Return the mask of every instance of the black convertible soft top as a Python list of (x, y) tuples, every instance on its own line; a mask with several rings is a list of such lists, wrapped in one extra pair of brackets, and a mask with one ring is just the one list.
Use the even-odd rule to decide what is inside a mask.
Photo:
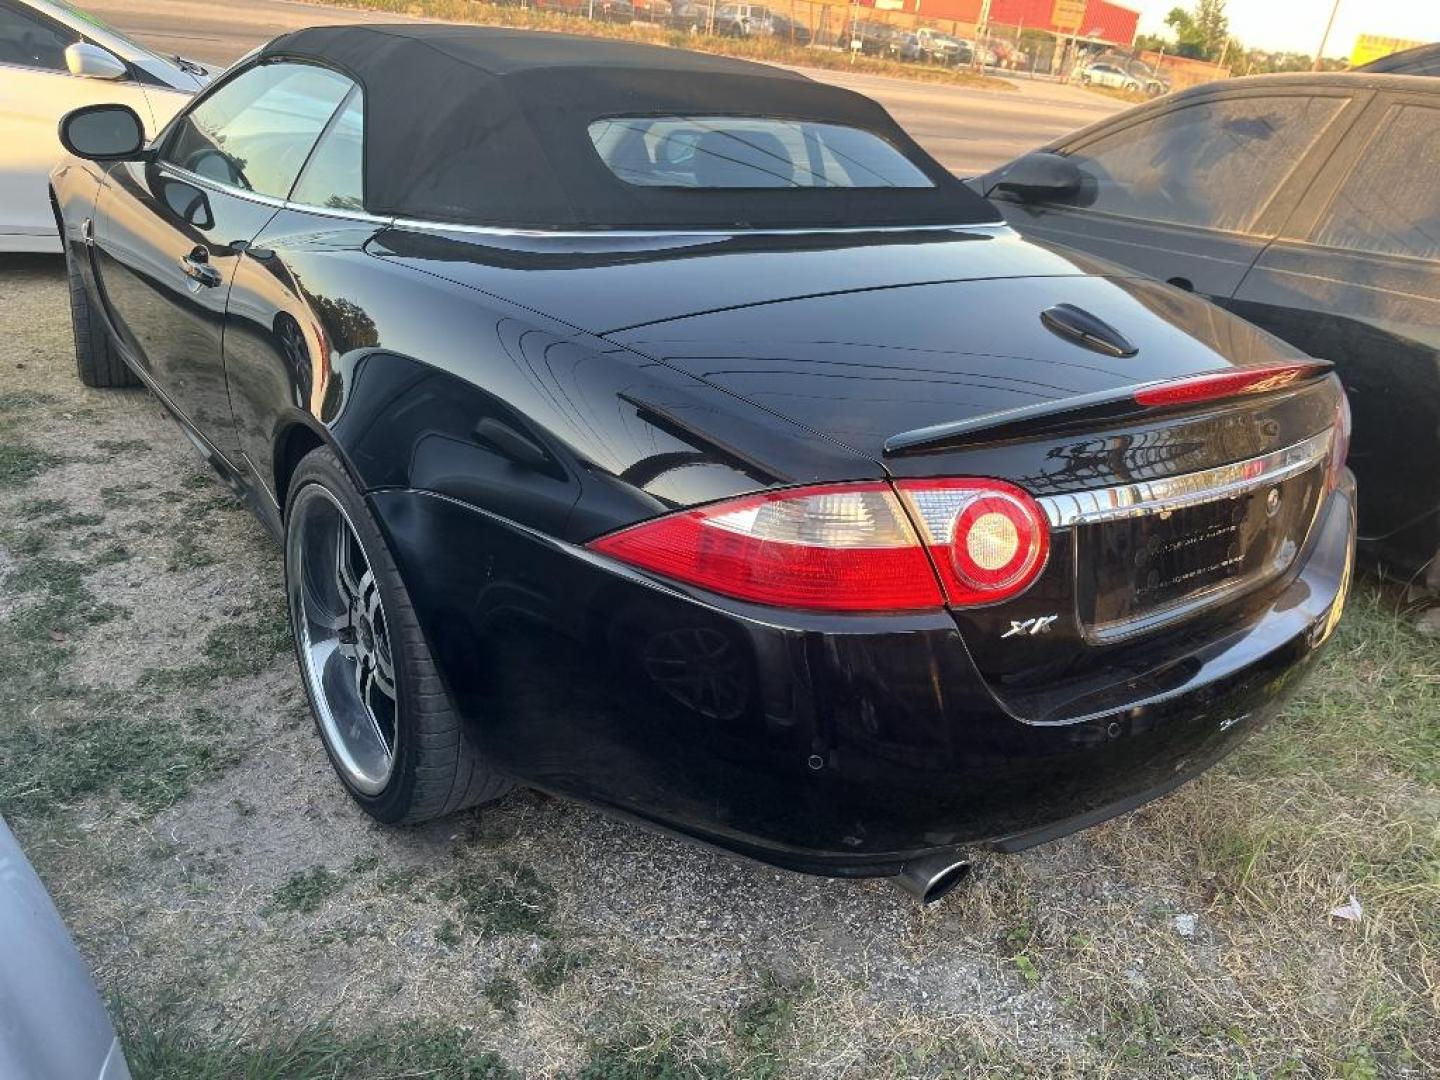
[[(317, 62), (347, 74), (364, 90), (365, 204), (369, 213), (466, 224), (546, 229), (792, 228), (962, 224), (1000, 221), (999, 215), (919, 147), (879, 105), (864, 96), (765, 65), (673, 49), (551, 33), (420, 23), (307, 28), (278, 38), (261, 50), (263, 59), (293, 58)], [(933, 182), (934, 187), (706, 189), (633, 185), (620, 180), (600, 158), (588, 133), (589, 124), (609, 116), (757, 116), (843, 125), (872, 132), (892, 144)]]

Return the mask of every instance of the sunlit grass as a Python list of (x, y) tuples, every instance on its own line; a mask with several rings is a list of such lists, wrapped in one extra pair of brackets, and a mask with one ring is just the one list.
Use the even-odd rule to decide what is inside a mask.
[[(1164, 871), (1187, 884), (1188, 901), (1204, 907), (1224, 942), (1225, 975), (1250, 989), (1240, 1002), (1201, 971), (1188, 971), (1186, 1009), (1217, 1025), (1228, 1014), (1243, 1032), (1244, 1055), (1280, 1069), (1290, 1048), (1303, 1070), (1363, 1075), (1366, 1061), (1396, 1068), (1440, 1069), (1440, 795), (1440, 646), (1412, 630), (1394, 598), (1371, 585), (1359, 586), (1328, 654), (1281, 715), (1227, 763), (1175, 795), (1092, 834), (1124, 871), (1145, 878)], [(1358, 925), (1329, 914), (1354, 896), (1364, 911)]]

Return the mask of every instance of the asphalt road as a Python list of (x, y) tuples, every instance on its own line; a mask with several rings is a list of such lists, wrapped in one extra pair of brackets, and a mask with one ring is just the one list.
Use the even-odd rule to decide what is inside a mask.
[[(942, 86), (892, 78), (811, 69), (812, 76), (863, 92), (881, 101), (904, 126), (946, 166), (964, 175), (986, 170), (1056, 136), (1117, 112), (1122, 104), (1083, 89), (1024, 79), (1013, 80), (1018, 92), (1010, 93)], [(232, 0), (223, 4), (202, 0), (77, 0), (82, 6), (160, 53), (178, 53), (207, 63), (228, 64), (254, 47), (283, 32), (314, 24), (389, 21), (404, 21), (407, 17), (284, 0)]]

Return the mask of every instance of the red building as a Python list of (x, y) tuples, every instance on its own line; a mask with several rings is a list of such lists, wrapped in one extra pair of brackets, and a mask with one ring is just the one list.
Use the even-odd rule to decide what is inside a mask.
[[(990, 23), (997, 26), (1016, 27), (1064, 33), (1076, 32), (1083, 37), (1093, 37), (1111, 44), (1129, 47), (1133, 42), (1138, 28), (1139, 12), (1107, 0), (1086, 0), (1084, 17), (1079, 28), (1054, 25), (1055, 0), (992, 0), (989, 15)], [(951, 20), (973, 25), (978, 23), (983, 0), (901, 0), (904, 11), (939, 20)], [(881, 2), (860, 0), (867, 5), (900, 10), (900, 4)]]

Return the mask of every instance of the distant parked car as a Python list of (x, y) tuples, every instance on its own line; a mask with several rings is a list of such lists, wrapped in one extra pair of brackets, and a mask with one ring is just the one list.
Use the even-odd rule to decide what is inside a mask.
[(633, 0), (632, 7), (632, 16), (634, 21), (653, 23), (667, 23), (671, 20), (673, 13), (673, 6), (670, 0)]
[(1080, 75), (1080, 83), (1087, 85), (1093, 85), (1135, 91), (1139, 91), (1143, 85), (1136, 77), (1115, 64), (1096, 62), (1083, 68)]
[(998, 66), (1008, 70), (1017, 68), (1021, 65), (1025, 55), (1009, 43), (1002, 40), (992, 40), (989, 44), (990, 48), (995, 52), (998, 58)]
[(1171, 83), (1166, 77), (1157, 72), (1153, 72), (1142, 79), (1141, 91), (1149, 97), (1154, 98), (1171, 92)]
[(539, 10), (552, 11), (567, 15), (590, 18), (596, 21), (623, 23), (633, 21), (636, 15), (636, 7), (628, 0), (534, 0), (534, 6)]
[(851, 24), (849, 32), (850, 47), (851, 51), (873, 56), (899, 58), (906, 32), (900, 28), (888, 23), (857, 20)]
[(973, 55), (970, 43), (932, 28), (920, 28), (914, 33), (919, 58), (931, 62), (953, 66), (970, 63)]
[(83, 1078), (87, 1080), (129, 1080), (130, 1074), (118, 1040), (83, 958), (79, 955), (44, 886), (35, 873), (4, 820), (0, 818), (0, 957), (0, 1076), (8, 1078)]
[(63, 152), (56, 134), (60, 118), (71, 109), (90, 103), (115, 102), (132, 106), (153, 134), (209, 79), (207, 69), (186, 59), (161, 57), (73, 8), (46, 0), (0, 0), (0, 251), (61, 251), (55, 216), (47, 196), (47, 175)]
[(1156, 97), (1169, 92), (1171, 88), (1168, 78), (1157, 68), (1153, 68), (1139, 58), (1113, 53), (1096, 57), (1094, 62), (1119, 69), (1134, 81), (1136, 89), (1150, 97)]
[(894, 58), (907, 62), (914, 62), (924, 59), (917, 36), (914, 32), (904, 32), (896, 38), (894, 46)]
[(813, 39), (812, 32), (806, 24), (797, 20), (793, 20), (783, 15), (772, 13), (771, 18), (771, 32), (776, 37), (796, 45), (810, 45)]
[(1312, 355), (1334, 361), (1354, 409), (1353, 469), (1359, 481), (1359, 519), (1362, 550), (1409, 576), (1428, 565), (1430, 582), (1440, 588), (1440, 282), (1440, 188), (1433, 164), (1440, 160), (1440, 82), (1397, 75), (1335, 73), (1274, 75), (1212, 83), (1133, 109), (1057, 141), (971, 183), (998, 201), (1009, 222), (1026, 235), (1079, 248), (1205, 295)]
[(994, 67), (1000, 65), (1000, 56), (994, 47), (987, 45), (982, 45), (970, 39), (958, 38), (964, 47), (970, 50), (972, 58), (970, 62), (977, 62), (986, 67)]
[(1440, 75), (1440, 42), (1417, 47), (1392, 54), (1374, 61), (1353, 70), (1360, 72), (1433, 76)]
[(697, 2), (697, 0), (674, 4), (668, 22), (671, 27), (692, 33), (702, 33), (710, 27), (712, 10), (709, 2)]
[(771, 35), (774, 31), (773, 17), (769, 9), (763, 5), (740, 4), (726, 4), (716, 8), (715, 21), (715, 32), (737, 37), (764, 36)]

